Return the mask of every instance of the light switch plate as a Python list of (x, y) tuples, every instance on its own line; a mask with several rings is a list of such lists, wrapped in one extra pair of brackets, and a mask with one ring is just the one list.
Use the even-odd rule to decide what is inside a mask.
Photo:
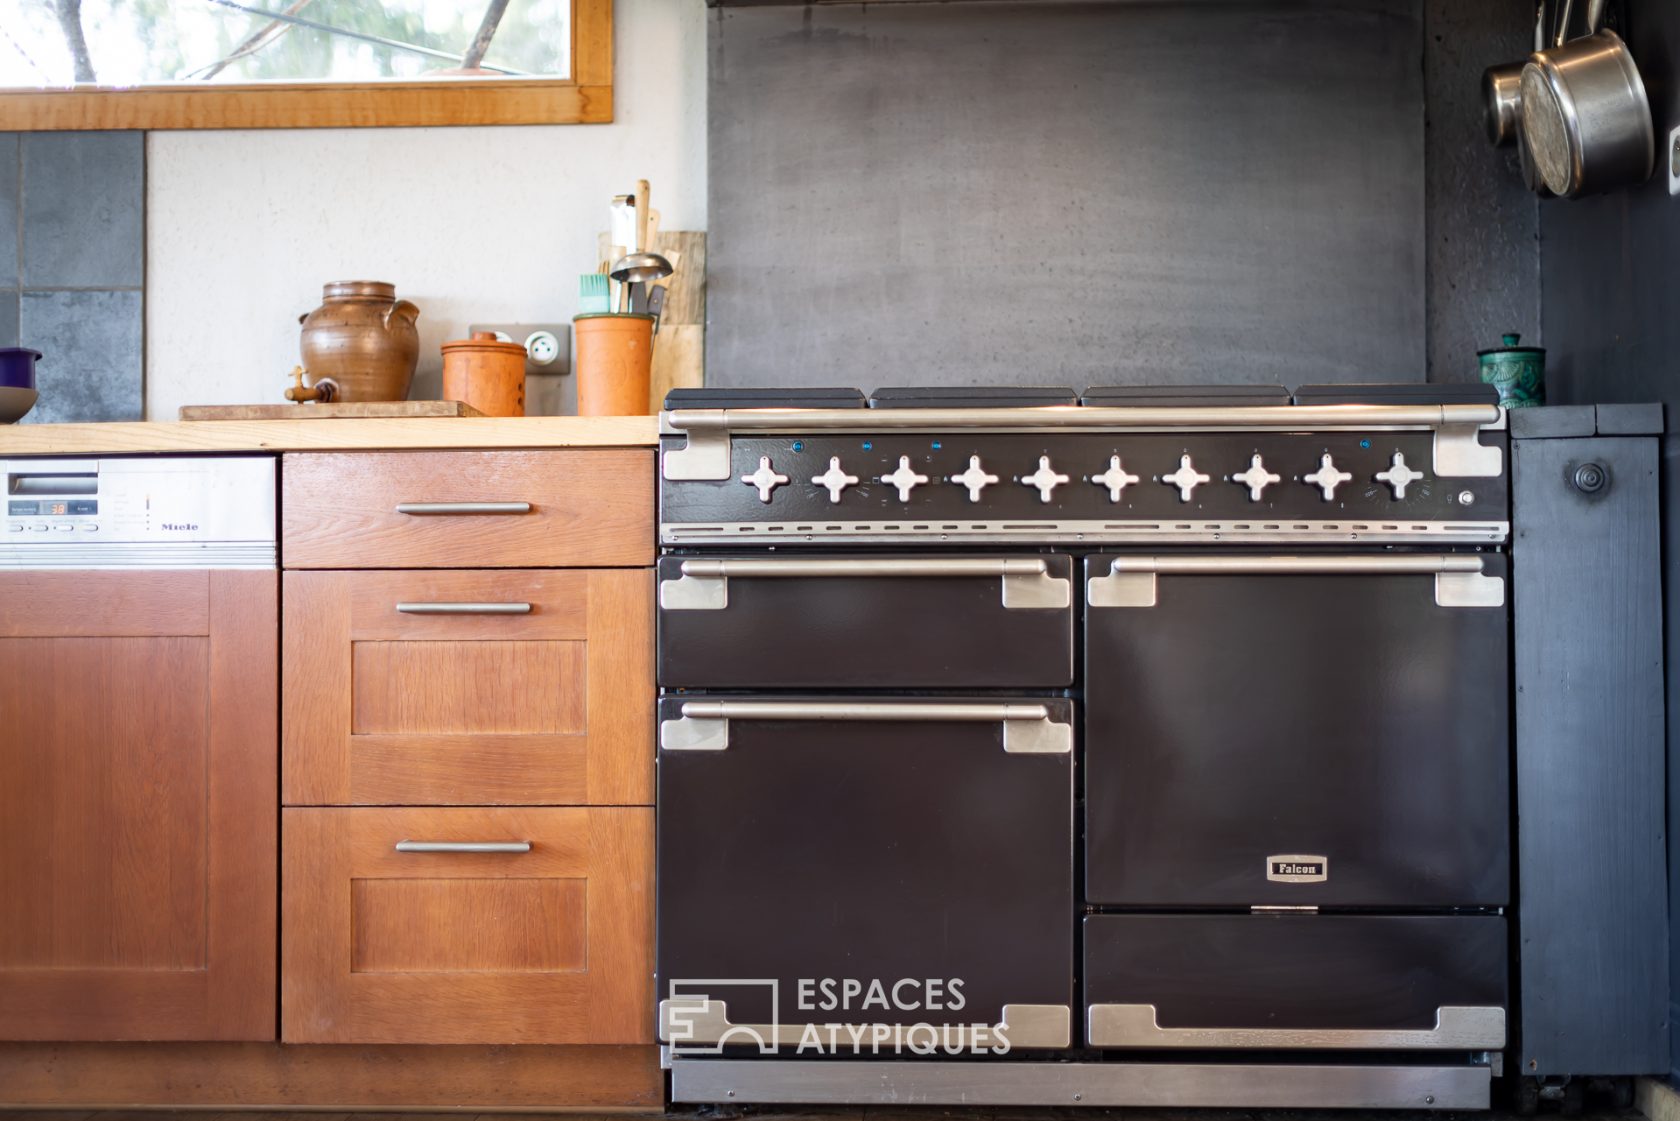
[[(526, 346), (527, 352), (526, 375), (562, 375), (570, 373), (571, 344), (570, 323), (554, 324), (532, 323), (474, 323), (469, 328), (469, 332), (493, 331), (504, 341), (514, 341)], [(532, 358), (532, 338), (544, 331), (553, 337), (555, 356), (552, 361), (541, 363)]]
[(1669, 192), (1671, 196), (1680, 196), (1680, 125), (1670, 131), (1666, 152), (1662, 154), (1669, 170)]

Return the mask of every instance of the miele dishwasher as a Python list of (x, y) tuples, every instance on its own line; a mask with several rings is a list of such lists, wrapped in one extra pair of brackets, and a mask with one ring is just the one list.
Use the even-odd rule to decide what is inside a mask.
[(275, 1030), (278, 636), (275, 459), (265, 456), (0, 460), (6, 502), (0, 537), (0, 900), (0, 1040), (270, 1040)]

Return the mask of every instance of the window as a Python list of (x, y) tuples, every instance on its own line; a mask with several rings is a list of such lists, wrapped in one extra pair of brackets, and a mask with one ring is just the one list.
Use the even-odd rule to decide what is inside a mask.
[(612, 120), (611, 0), (0, 0), (14, 15), (0, 23), (0, 130), (316, 127), (604, 122)]

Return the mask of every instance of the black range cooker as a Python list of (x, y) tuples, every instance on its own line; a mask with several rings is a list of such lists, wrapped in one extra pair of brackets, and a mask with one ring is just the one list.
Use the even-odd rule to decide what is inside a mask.
[(1509, 872), (1507, 490), (1504, 415), (1477, 387), (1378, 387), (1056, 390), (678, 391), (660, 418), (658, 1014), (676, 1101), (1482, 1108), (1505, 1041)]

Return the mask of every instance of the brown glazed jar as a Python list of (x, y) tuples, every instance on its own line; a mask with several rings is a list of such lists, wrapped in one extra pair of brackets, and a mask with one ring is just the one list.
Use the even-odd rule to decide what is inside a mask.
[(420, 310), (411, 302), (397, 299), (393, 284), (374, 281), (342, 281), (324, 284), (322, 305), (301, 318), (301, 357), (315, 387), (326, 381), (334, 382), (331, 399), (342, 402), (406, 401), (419, 356), (419, 338), (415, 323)]

